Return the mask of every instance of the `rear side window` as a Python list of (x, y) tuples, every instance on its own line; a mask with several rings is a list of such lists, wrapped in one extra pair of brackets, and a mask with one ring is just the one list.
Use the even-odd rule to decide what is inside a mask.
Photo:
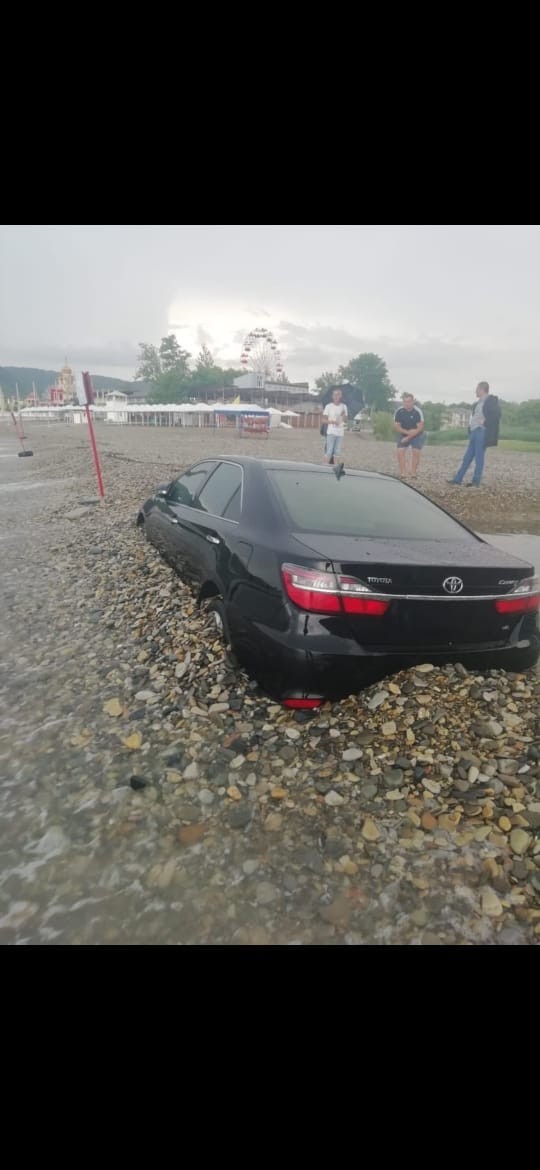
[(474, 541), (474, 537), (428, 500), (395, 480), (378, 480), (346, 474), (338, 481), (332, 472), (309, 472), (286, 470), (268, 470), (268, 474), (290, 523), (291, 530), (299, 531), (397, 539), (449, 540)]
[(236, 520), (240, 518), (240, 503), (242, 479), (242, 471), (239, 465), (231, 463), (221, 463), (204, 487), (198, 499), (199, 508), (211, 515)]

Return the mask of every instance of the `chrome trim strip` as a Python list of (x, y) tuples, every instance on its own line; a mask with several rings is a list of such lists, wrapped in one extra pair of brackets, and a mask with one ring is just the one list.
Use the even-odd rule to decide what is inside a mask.
[[(471, 602), (477, 601), (482, 602), (500, 600), (504, 599), (509, 600), (516, 600), (539, 596), (539, 591), (519, 594), (503, 593), (499, 593), (495, 595), (467, 595), (461, 594), (457, 595), (399, 594), (369, 593), (361, 595), (383, 600), (429, 601), (458, 602), (462, 602), (466, 601)], [(353, 594), (348, 594), (348, 596), (361, 596)]]

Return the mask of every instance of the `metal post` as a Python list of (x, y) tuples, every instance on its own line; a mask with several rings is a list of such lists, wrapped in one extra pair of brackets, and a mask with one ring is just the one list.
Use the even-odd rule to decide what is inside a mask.
[(82, 376), (86, 399), (86, 403), (85, 407), (89, 432), (91, 446), (98, 484), (98, 489), (101, 500), (105, 495), (98, 453), (90, 409), (90, 405), (94, 399), (94, 394), (91, 377), (88, 372), (84, 372)]

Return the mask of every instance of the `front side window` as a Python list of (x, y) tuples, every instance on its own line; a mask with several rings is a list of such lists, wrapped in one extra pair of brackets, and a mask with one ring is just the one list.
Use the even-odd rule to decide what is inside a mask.
[(197, 465), (180, 477), (172, 484), (167, 496), (167, 502), (189, 506), (194, 506), (195, 498), (216, 465), (215, 462), (209, 461)]

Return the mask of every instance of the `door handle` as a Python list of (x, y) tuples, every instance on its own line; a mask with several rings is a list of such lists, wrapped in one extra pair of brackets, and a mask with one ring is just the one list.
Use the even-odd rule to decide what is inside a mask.
[(220, 544), (220, 540), (216, 537), (211, 535), (207, 535), (206, 538), (207, 541), (213, 544), (218, 545)]

